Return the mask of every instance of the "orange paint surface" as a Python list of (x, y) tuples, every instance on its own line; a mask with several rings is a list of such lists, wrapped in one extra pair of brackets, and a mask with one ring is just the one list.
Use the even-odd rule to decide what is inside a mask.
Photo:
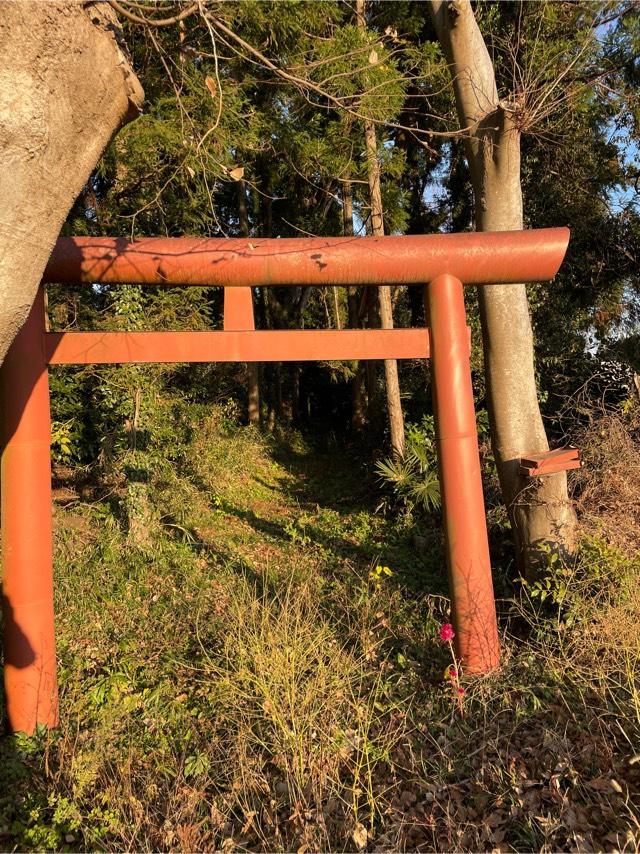
[(423, 284), (443, 273), (450, 273), (466, 284), (505, 283), (543, 281), (553, 277), (562, 262), (569, 239), (568, 228), (523, 231), (372, 237), (258, 239), (144, 238), (133, 242), (120, 238), (96, 237), (65, 237), (58, 240), (44, 274), (43, 282), (132, 283), (170, 285), (219, 285), (227, 287)]

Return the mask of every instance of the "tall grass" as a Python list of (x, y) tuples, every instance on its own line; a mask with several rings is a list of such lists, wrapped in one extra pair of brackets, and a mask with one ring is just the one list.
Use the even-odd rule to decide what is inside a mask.
[[(0, 741), (0, 844), (10, 850), (491, 850), (638, 850), (640, 621), (639, 564), (622, 506), (611, 529), (595, 502), (614, 502), (605, 482), (621, 453), (604, 445), (623, 438), (630, 463), (629, 420), (582, 443), (591, 465), (577, 482), (580, 516), (588, 525), (577, 560), (569, 566), (556, 560), (539, 590), (515, 587), (501, 604), (504, 666), (489, 678), (461, 677), (465, 692), (460, 706), (444, 673), (450, 657), (436, 630), (449, 616), (438, 528), (431, 532), (432, 549), (415, 553), (411, 525), (376, 513), (375, 479), (333, 453), (318, 454), (297, 437), (293, 455), (251, 430), (236, 428), (223, 413), (182, 410), (170, 405), (158, 435), (179, 435), (169, 457), (154, 442), (124, 460), (133, 471), (147, 470), (144, 515), (153, 520), (153, 537), (132, 539), (127, 516), (137, 511), (124, 468), (84, 497), (56, 510), (56, 576), (62, 711), (60, 732)], [(593, 487), (599, 470), (604, 490)], [(178, 430), (170, 418), (186, 421)]]

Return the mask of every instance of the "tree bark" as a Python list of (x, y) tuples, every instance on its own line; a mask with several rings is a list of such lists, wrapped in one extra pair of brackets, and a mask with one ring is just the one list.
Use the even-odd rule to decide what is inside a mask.
[(120, 45), (120, 32), (114, 12), (105, 4), (85, 4), (71, 0), (40, 2), (36, 0), (4, 0), (0, 16), (0, 183), (0, 362), (28, 314), (51, 251), (71, 206), (85, 185), (102, 152), (120, 127), (138, 114), (144, 95)]
[[(566, 472), (537, 479), (523, 478), (519, 472), (519, 460), (524, 454), (548, 450), (548, 442), (540, 412), (535, 379), (533, 337), (525, 285), (496, 285), (479, 287), (479, 297), (488, 403), (492, 441), (502, 492), (513, 526), (519, 570), (527, 577), (535, 577), (545, 564), (549, 547), (561, 553), (570, 553), (574, 546), (576, 517), (568, 496)], [(518, 104), (499, 100), (492, 62), (468, 0), (431, 0), (430, 8), (438, 37), (451, 70), (460, 127), (471, 129), (464, 140), (474, 193), (477, 231), (497, 231), (520, 230), (523, 226), (523, 207), (520, 170), (520, 132), (518, 126)]]
[[(364, 427), (366, 420), (366, 394), (365, 390), (366, 368), (362, 362), (356, 361), (351, 385), (352, 406), (351, 411), (351, 427), (354, 432), (360, 432)], [(353, 198), (352, 185), (350, 181), (344, 181), (342, 190), (343, 210), (343, 236), (354, 236), (353, 219)], [(360, 295), (358, 287), (347, 287), (348, 323), (349, 328), (356, 328), (361, 325), (359, 314)]]
[[(250, 424), (256, 425), (260, 425), (260, 389), (259, 384), (260, 368), (259, 363), (247, 363), (247, 387), (248, 409), (248, 420)], [(246, 188), (244, 180), (239, 180), (237, 184), (238, 211), (240, 231), (243, 237), (249, 237), (249, 224), (247, 204)]]
[[(387, 359), (384, 363), (387, 405), (389, 421), (392, 452), (393, 456), (403, 457), (405, 452), (404, 420), (402, 412), (397, 360)], [(367, 122), (365, 128), (365, 136), (368, 165), (368, 177), (370, 193), (371, 217), (371, 233), (375, 236), (384, 236), (383, 211), (380, 184), (380, 172), (377, 157), (377, 145), (375, 129), (372, 123)], [(381, 329), (392, 329), (394, 325), (390, 285), (380, 285), (378, 289), (380, 323)]]
[[(405, 451), (404, 419), (402, 411), (397, 361), (392, 359), (384, 360), (387, 406), (390, 430), (391, 447), (393, 456), (403, 458)], [(377, 142), (374, 122), (365, 121), (365, 138), (369, 183), (371, 233), (375, 236), (384, 236), (384, 225), (380, 178), (380, 169), (377, 154)], [(393, 329), (393, 313), (390, 286), (378, 286), (380, 325), (383, 329)], [(364, 29), (366, 25), (365, 16), (365, 0), (356, 0), (356, 13), (358, 26)]]

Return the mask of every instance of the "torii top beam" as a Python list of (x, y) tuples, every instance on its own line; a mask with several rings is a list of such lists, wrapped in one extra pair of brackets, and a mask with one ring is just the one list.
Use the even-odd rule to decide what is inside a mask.
[(239, 287), (256, 286), (388, 285), (424, 284), (444, 273), (452, 275), (467, 285), (506, 284), (549, 280), (555, 276), (565, 255), (569, 237), (567, 227), (523, 231), (372, 237), (258, 239), (146, 238), (135, 241), (109, 237), (63, 237), (58, 240), (44, 274), (43, 282), (76, 283), (80, 282)]

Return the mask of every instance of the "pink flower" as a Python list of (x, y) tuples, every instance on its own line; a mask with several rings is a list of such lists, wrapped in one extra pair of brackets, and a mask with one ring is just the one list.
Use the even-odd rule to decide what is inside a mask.
[(462, 687), (458, 687), (457, 690), (458, 695), (461, 696), (465, 694), (465, 690)]
[(453, 665), (452, 664), (449, 668), (449, 676), (453, 679), (457, 679), (458, 675), (457, 671)]
[(451, 624), (444, 624), (440, 629), (439, 636), (442, 641), (447, 642), (451, 641), (455, 637), (455, 633)]

